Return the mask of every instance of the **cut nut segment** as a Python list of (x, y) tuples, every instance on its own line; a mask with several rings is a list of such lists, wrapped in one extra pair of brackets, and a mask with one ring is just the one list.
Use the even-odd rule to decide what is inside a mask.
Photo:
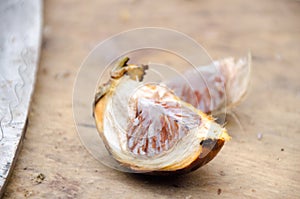
[(123, 62), (112, 72), (112, 76), (108, 84), (106, 84), (100, 89), (101, 93), (96, 96), (94, 110), (94, 114), (97, 128), (106, 146), (110, 153), (122, 166), (130, 171), (135, 172), (162, 174), (168, 174), (174, 172), (184, 173), (194, 170), (210, 161), (219, 151), (222, 147), (224, 143), (229, 137), (225, 129), (215, 122), (213, 118), (205, 114), (191, 105), (183, 101), (174, 94), (173, 91), (163, 85), (155, 84), (144, 84), (141, 82), (147, 68), (145, 65), (127, 65), (128, 60)]

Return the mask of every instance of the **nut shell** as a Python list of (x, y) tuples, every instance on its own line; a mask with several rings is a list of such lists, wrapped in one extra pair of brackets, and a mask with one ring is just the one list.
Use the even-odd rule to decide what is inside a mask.
[[(123, 91), (130, 88), (142, 80), (148, 67), (144, 65), (139, 66), (135, 65), (127, 65), (128, 60), (122, 62), (112, 72), (111, 80), (106, 84), (100, 87), (99, 91), (96, 95), (94, 105), (94, 115), (97, 128), (100, 135), (107, 149), (110, 153), (120, 164), (124, 168), (131, 172), (141, 173), (153, 175), (160, 175), (181, 174), (193, 171), (211, 161), (221, 149), (225, 142), (229, 137), (225, 129), (215, 123), (213, 118), (194, 108), (193, 106), (182, 101), (171, 92), (167, 91), (172, 100), (179, 103), (192, 113), (192, 115), (197, 114), (202, 124), (195, 128), (194, 127), (187, 133), (178, 138), (178, 142), (164, 151), (150, 155), (137, 154), (129, 150), (128, 145), (128, 137), (124, 136), (115, 124), (120, 118), (124, 124), (129, 121), (120, 116), (126, 112), (124, 101), (128, 100), (127, 93)], [(117, 101), (117, 95), (124, 95), (124, 99), (119, 99), (120, 107), (114, 114), (119, 115), (116, 117), (109, 116), (113, 113), (112, 106), (112, 101)], [(161, 92), (165, 90), (158, 87), (157, 89)], [(158, 115), (156, 114), (151, 116), (155, 119)], [(143, 129), (143, 124), (138, 124)], [(148, 96), (150, 91), (144, 94)], [(152, 85), (150, 90), (153, 90)]]

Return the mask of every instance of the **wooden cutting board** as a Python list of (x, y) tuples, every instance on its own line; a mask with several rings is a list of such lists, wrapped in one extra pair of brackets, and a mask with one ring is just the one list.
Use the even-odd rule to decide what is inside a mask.
[[(300, 196), (300, 83), (299, 78), (300, 64), (300, 5), (299, 1), (260, 0), (246, 1), (230, 0), (220, 1), (170, 0), (157, 2), (144, 0), (106, 1), (75, 1), (45, 0), (44, 38), (37, 83), (29, 118), (29, 124), (22, 150), (5, 195), (8, 198), (173, 198), (296, 198)], [(158, 26), (172, 28), (186, 33), (203, 45), (214, 59), (230, 56), (241, 56), (251, 50), (253, 57), (253, 70), (252, 83), (246, 100), (234, 110), (244, 130), (242, 130), (232, 117), (228, 117), (228, 129), (233, 139), (228, 142), (216, 158), (206, 166), (189, 175), (167, 178), (149, 177), (126, 174), (108, 168), (102, 165), (91, 156), (80, 143), (72, 117), (72, 91), (75, 78), (81, 63), (95, 45), (113, 34), (132, 28), (144, 26)]]

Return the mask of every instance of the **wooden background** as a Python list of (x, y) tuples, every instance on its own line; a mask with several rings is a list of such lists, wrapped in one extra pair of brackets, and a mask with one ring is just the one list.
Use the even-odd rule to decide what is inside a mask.
[[(227, 0), (173, 0), (159, 1), (131, 0), (115, 1), (45, 0), (44, 11), (44, 37), (35, 93), (33, 97), (28, 128), (21, 153), (4, 197), (12, 198), (179, 198), (300, 198), (300, 193), (300, 61), (300, 2), (295, 0), (255, 0), (249, 1)], [(242, 132), (236, 122), (230, 117), (228, 128), (233, 140), (227, 143), (218, 156), (209, 164), (193, 173), (184, 176), (167, 178), (147, 177), (122, 173), (103, 166), (90, 155), (81, 144), (74, 125), (72, 113), (72, 90), (76, 75), (81, 63), (95, 45), (108, 37), (121, 31), (144, 26), (158, 26), (170, 28), (186, 33), (203, 45), (214, 59), (230, 56), (238, 56), (246, 54), (249, 49), (253, 55), (253, 71), (252, 82), (248, 97), (235, 111), (245, 131)], [(260, 133), (264, 136), (260, 141), (256, 136)]]

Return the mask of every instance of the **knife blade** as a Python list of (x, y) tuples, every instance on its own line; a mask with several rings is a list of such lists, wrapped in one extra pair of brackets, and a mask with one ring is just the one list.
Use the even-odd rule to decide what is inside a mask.
[(3, 194), (5, 186), (14, 166), (25, 132), (30, 101), (34, 88), (35, 78), (37, 70), (41, 40), (42, 14), (42, 0), (12, 0), (10, 1), (0, 1), (0, 89), (0, 199)]

